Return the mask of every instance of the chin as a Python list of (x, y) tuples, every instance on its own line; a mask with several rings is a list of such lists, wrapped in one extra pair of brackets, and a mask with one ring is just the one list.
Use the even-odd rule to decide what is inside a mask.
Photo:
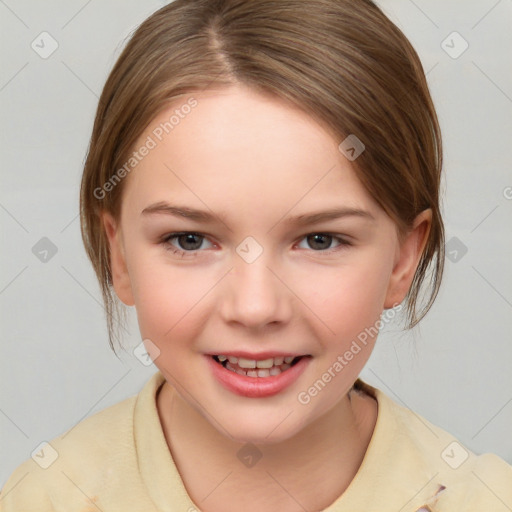
[(281, 443), (287, 441), (299, 432), (292, 429), (281, 430), (278, 432), (272, 432), (272, 429), (276, 427), (264, 424), (260, 428), (253, 426), (249, 428), (243, 425), (235, 429), (231, 428), (230, 432), (232, 440), (243, 444), (249, 443), (257, 445), (271, 445)]
[(227, 415), (223, 416), (222, 424), (227, 426), (228, 434), (217, 425), (220, 433), (224, 436), (228, 436), (231, 440), (241, 443), (251, 443), (257, 445), (270, 445), (285, 442), (289, 440), (301, 432), (306, 426), (306, 422), (297, 422), (297, 411), (291, 410), (287, 413), (270, 415), (255, 412), (251, 413), (242, 413), (238, 416), (234, 417)]

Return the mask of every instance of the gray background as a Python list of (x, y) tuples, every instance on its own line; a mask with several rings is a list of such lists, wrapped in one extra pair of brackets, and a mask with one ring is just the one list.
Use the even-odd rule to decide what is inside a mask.
[[(130, 333), (125, 342), (127, 349), (118, 359), (109, 349), (99, 288), (81, 243), (78, 216), (78, 192), (82, 168), (98, 98), (105, 80), (128, 35), (144, 19), (165, 2), (125, 0), (68, 1), (0, 0), (1, 49), (0, 100), (2, 119), (0, 217), (2, 240), (0, 272), (1, 342), (0, 368), (1, 382), (0, 409), (1, 453), (0, 484), (43, 441), (49, 441), (87, 416), (138, 392), (156, 368), (143, 365), (131, 351), (141, 342), (133, 310), (130, 314)], [(417, 330), (403, 333), (396, 324), (386, 326), (362, 377), (395, 399), (448, 431), (476, 453), (493, 451), (512, 463), (512, 313), (512, 239), (510, 229), (512, 217), (512, 81), (510, 63), (512, 52), (512, 1), (382, 0), (379, 4), (410, 39), (422, 59), (440, 119), (445, 145), (444, 211), (449, 254), (443, 286), (435, 306)], [(59, 43), (56, 52), (44, 59), (30, 45), (45, 30)], [(32, 248), (45, 236), (56, 246), (57, 253), (42, 262)], [(446, 39), (455, 30), (470, 44), (459, 57), (464, 42), (457, 36)]]

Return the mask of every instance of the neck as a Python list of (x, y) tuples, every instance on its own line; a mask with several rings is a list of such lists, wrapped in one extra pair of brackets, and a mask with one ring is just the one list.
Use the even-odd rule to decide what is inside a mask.
[(247, 467), (235, 456), (244, 444), (225, 437), (183, 399), (165, 382), (157, 397), (157, 406), (166, 440), (190, 498), (204, 511), (212, 512), (221, 511), (225, 512), (243, 509), (248, 512), (265, 509), (278, 509), (282, 511), (322, 510), (332, 504), (347, 488), (359, 469), (373, 432), (377, 416), (377, 403), (372, 397), (355, 392), (346, 395), (335, 407), (291, 438), (279, 443), (257, 446), (261, 459), (251, 467)]

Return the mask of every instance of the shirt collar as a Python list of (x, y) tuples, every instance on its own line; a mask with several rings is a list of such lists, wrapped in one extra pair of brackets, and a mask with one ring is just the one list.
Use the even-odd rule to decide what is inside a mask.
[[(442, 449), (432, 448), (446, 446), (452, 438), (447, 434), (406, 408), (397, 404), (381, 391), (358, 379), (353, 387), (374, 397), (378, 404), (378, 414), (374, 430), (362, 463), (356, 475), (344, 493), (323, 512), (346, 512), (379, 510), (379, 512), (396, 512), (415, 511), (433, 499), (442, 484), (446, 464), (440, 457)], [(151, 498), (160, 511), (168, 510), (171, 504), (181, 510), (194, 510), (195, 505), (188, 494), (168, 447), (159, 418), (156, 402), (157, 393), (166, 379), (159, 370), (149, 380), (137, 397), (134, 414), (134, 439), (140, 474)]]

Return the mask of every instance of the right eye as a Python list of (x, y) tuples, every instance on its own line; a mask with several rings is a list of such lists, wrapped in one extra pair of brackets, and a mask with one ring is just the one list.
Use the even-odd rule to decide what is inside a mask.
[[(198, 255), (198, 251), (202, 244), (202, 242), (206, 240), (206, 236), (193, 232), (180, 232), (176, 233), (170, 233), (163, 238), (161, 242), (167, 250), (169, 250), (175, 254), (185, 257), (194, 257)], [(178, 243), (178, 247), (172, 243), (175, 239)]]

